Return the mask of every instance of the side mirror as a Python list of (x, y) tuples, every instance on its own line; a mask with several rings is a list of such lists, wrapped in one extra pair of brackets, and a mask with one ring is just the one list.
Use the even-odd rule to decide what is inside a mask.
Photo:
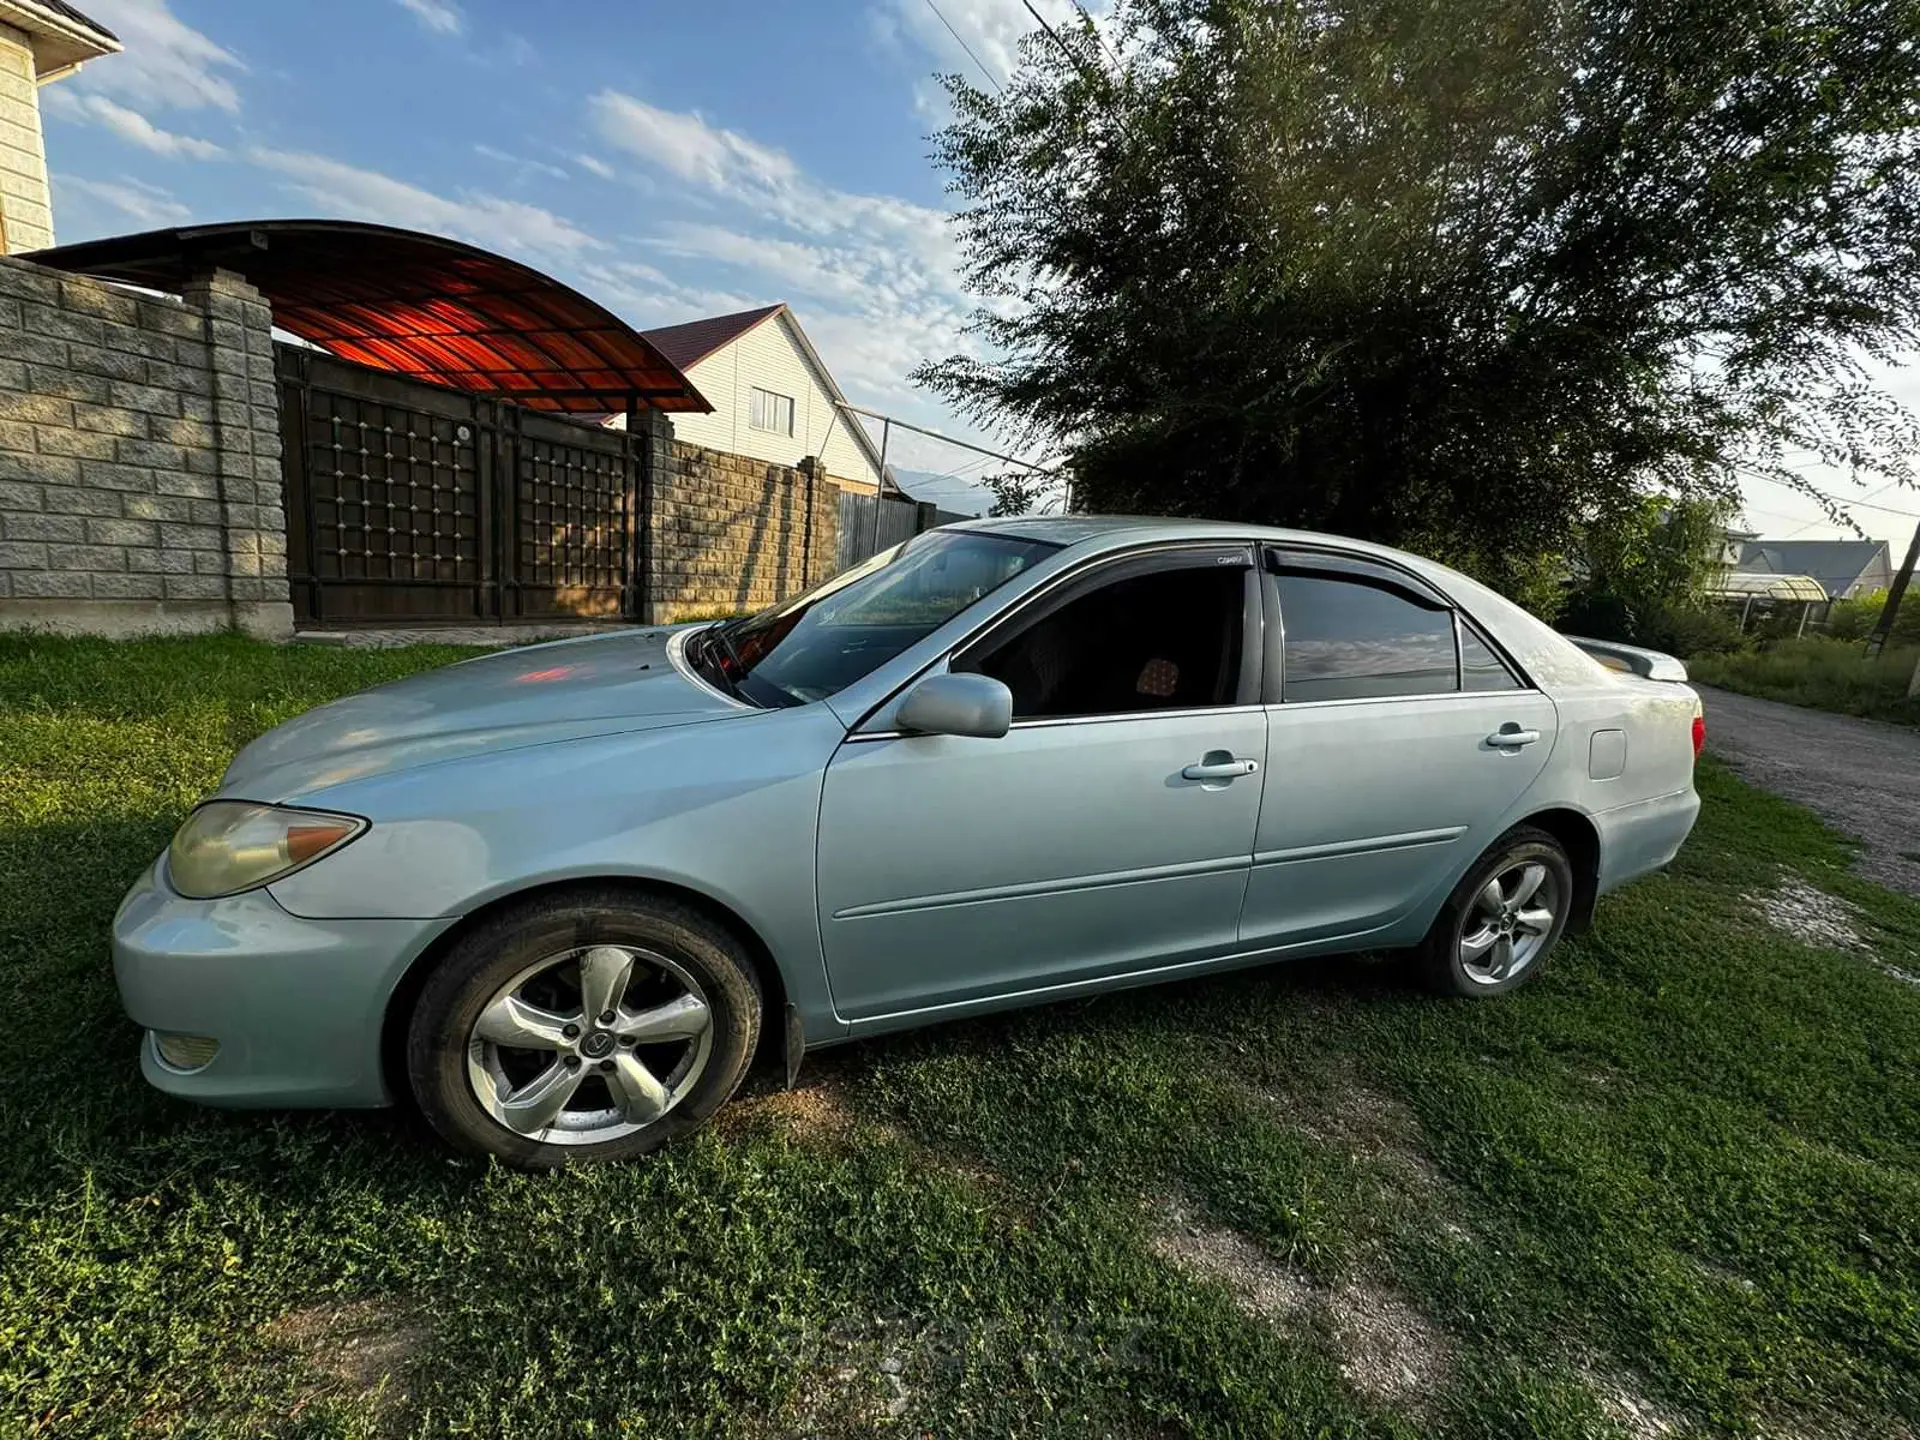
[(1006, 684), (987, 676), (973, 673), (952, 673), (929, 676), (911, 690), (896, 711), (895, 723), (902, 732), (998, 739), (1006, 734), (1011, 724), (1012, 696)]

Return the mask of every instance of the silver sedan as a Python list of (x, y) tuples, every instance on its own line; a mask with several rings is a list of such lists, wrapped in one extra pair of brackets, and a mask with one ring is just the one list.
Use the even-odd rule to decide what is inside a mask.
[(639, 630), (489, 655), (312, 710), (249, 745), (122, 904), (113, 929), (117, 979), (154, 1085), (205, 1103), (258, 1106), (416, 1104), (449, 1142), (527, 1167), (638, 1155), (702, 1123), (732, 1094), (763, 1043), (794, 1073), (805, 1050), (982, 1012), (1302, 956), (1398, 948), (1442, 995), (1486, 999), (1522, 986), (1607, 890), (1668, 863), (1694, 824), (1702, 710), (1677, 661), (1645, 651), (1573, 643), (1470, 579), (1420, 558), (1360, 542), (1226, 524), (1065, 517), (976, 522), (926, 533), (770, 611), (728, 623)]

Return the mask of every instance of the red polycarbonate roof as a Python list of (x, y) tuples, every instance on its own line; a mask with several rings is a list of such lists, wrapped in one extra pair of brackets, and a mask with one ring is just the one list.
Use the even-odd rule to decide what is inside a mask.
[(710, 411), (712, 407), (675, 364), (641, 333), (585, 295), (517, 261), (442, 237), (376, 225), (341, 221), (277, 220), (170, 229), (51, 248), (20, 257), (51, 267), (173, 292), (216, 265), (236, 271), (266, 296), (278, 327), (347, 360), (467, 392), (498, 396), (535, 409), (586, 414), (625, 410), (631, 402), (667, 411)]

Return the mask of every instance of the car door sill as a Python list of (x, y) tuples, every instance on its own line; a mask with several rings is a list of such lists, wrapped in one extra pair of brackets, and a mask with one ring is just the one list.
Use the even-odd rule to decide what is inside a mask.
[(1397, 920), (1363, 931), (1314, 938), (1179, 962), (1174, 964), (1013, 991), (1006, 991), (942, 1004), (850, 1019), (846, 1038), (853, 1039), (870, 1033), (963, 1018), (971, 1014), (1052, 1002), (1105, 991), (1133, 988), (1217, 970), (1242, 968), (1304, 953), (1363, 949), (1365, 940), (1393, 928)]

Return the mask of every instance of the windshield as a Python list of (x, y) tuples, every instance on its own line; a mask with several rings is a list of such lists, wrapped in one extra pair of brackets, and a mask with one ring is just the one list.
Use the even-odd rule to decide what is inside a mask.
[(934, 530), (879, 553), (794, 599), (695, 636), (696, 642), (712, 636), (708, 644), (688, 647), (702, 668), (712, 670), (742, 697), (765, 706), (794, 705), (824, 698), (862, 678), (1058, 548), (1053, 543), (960, 530)]

